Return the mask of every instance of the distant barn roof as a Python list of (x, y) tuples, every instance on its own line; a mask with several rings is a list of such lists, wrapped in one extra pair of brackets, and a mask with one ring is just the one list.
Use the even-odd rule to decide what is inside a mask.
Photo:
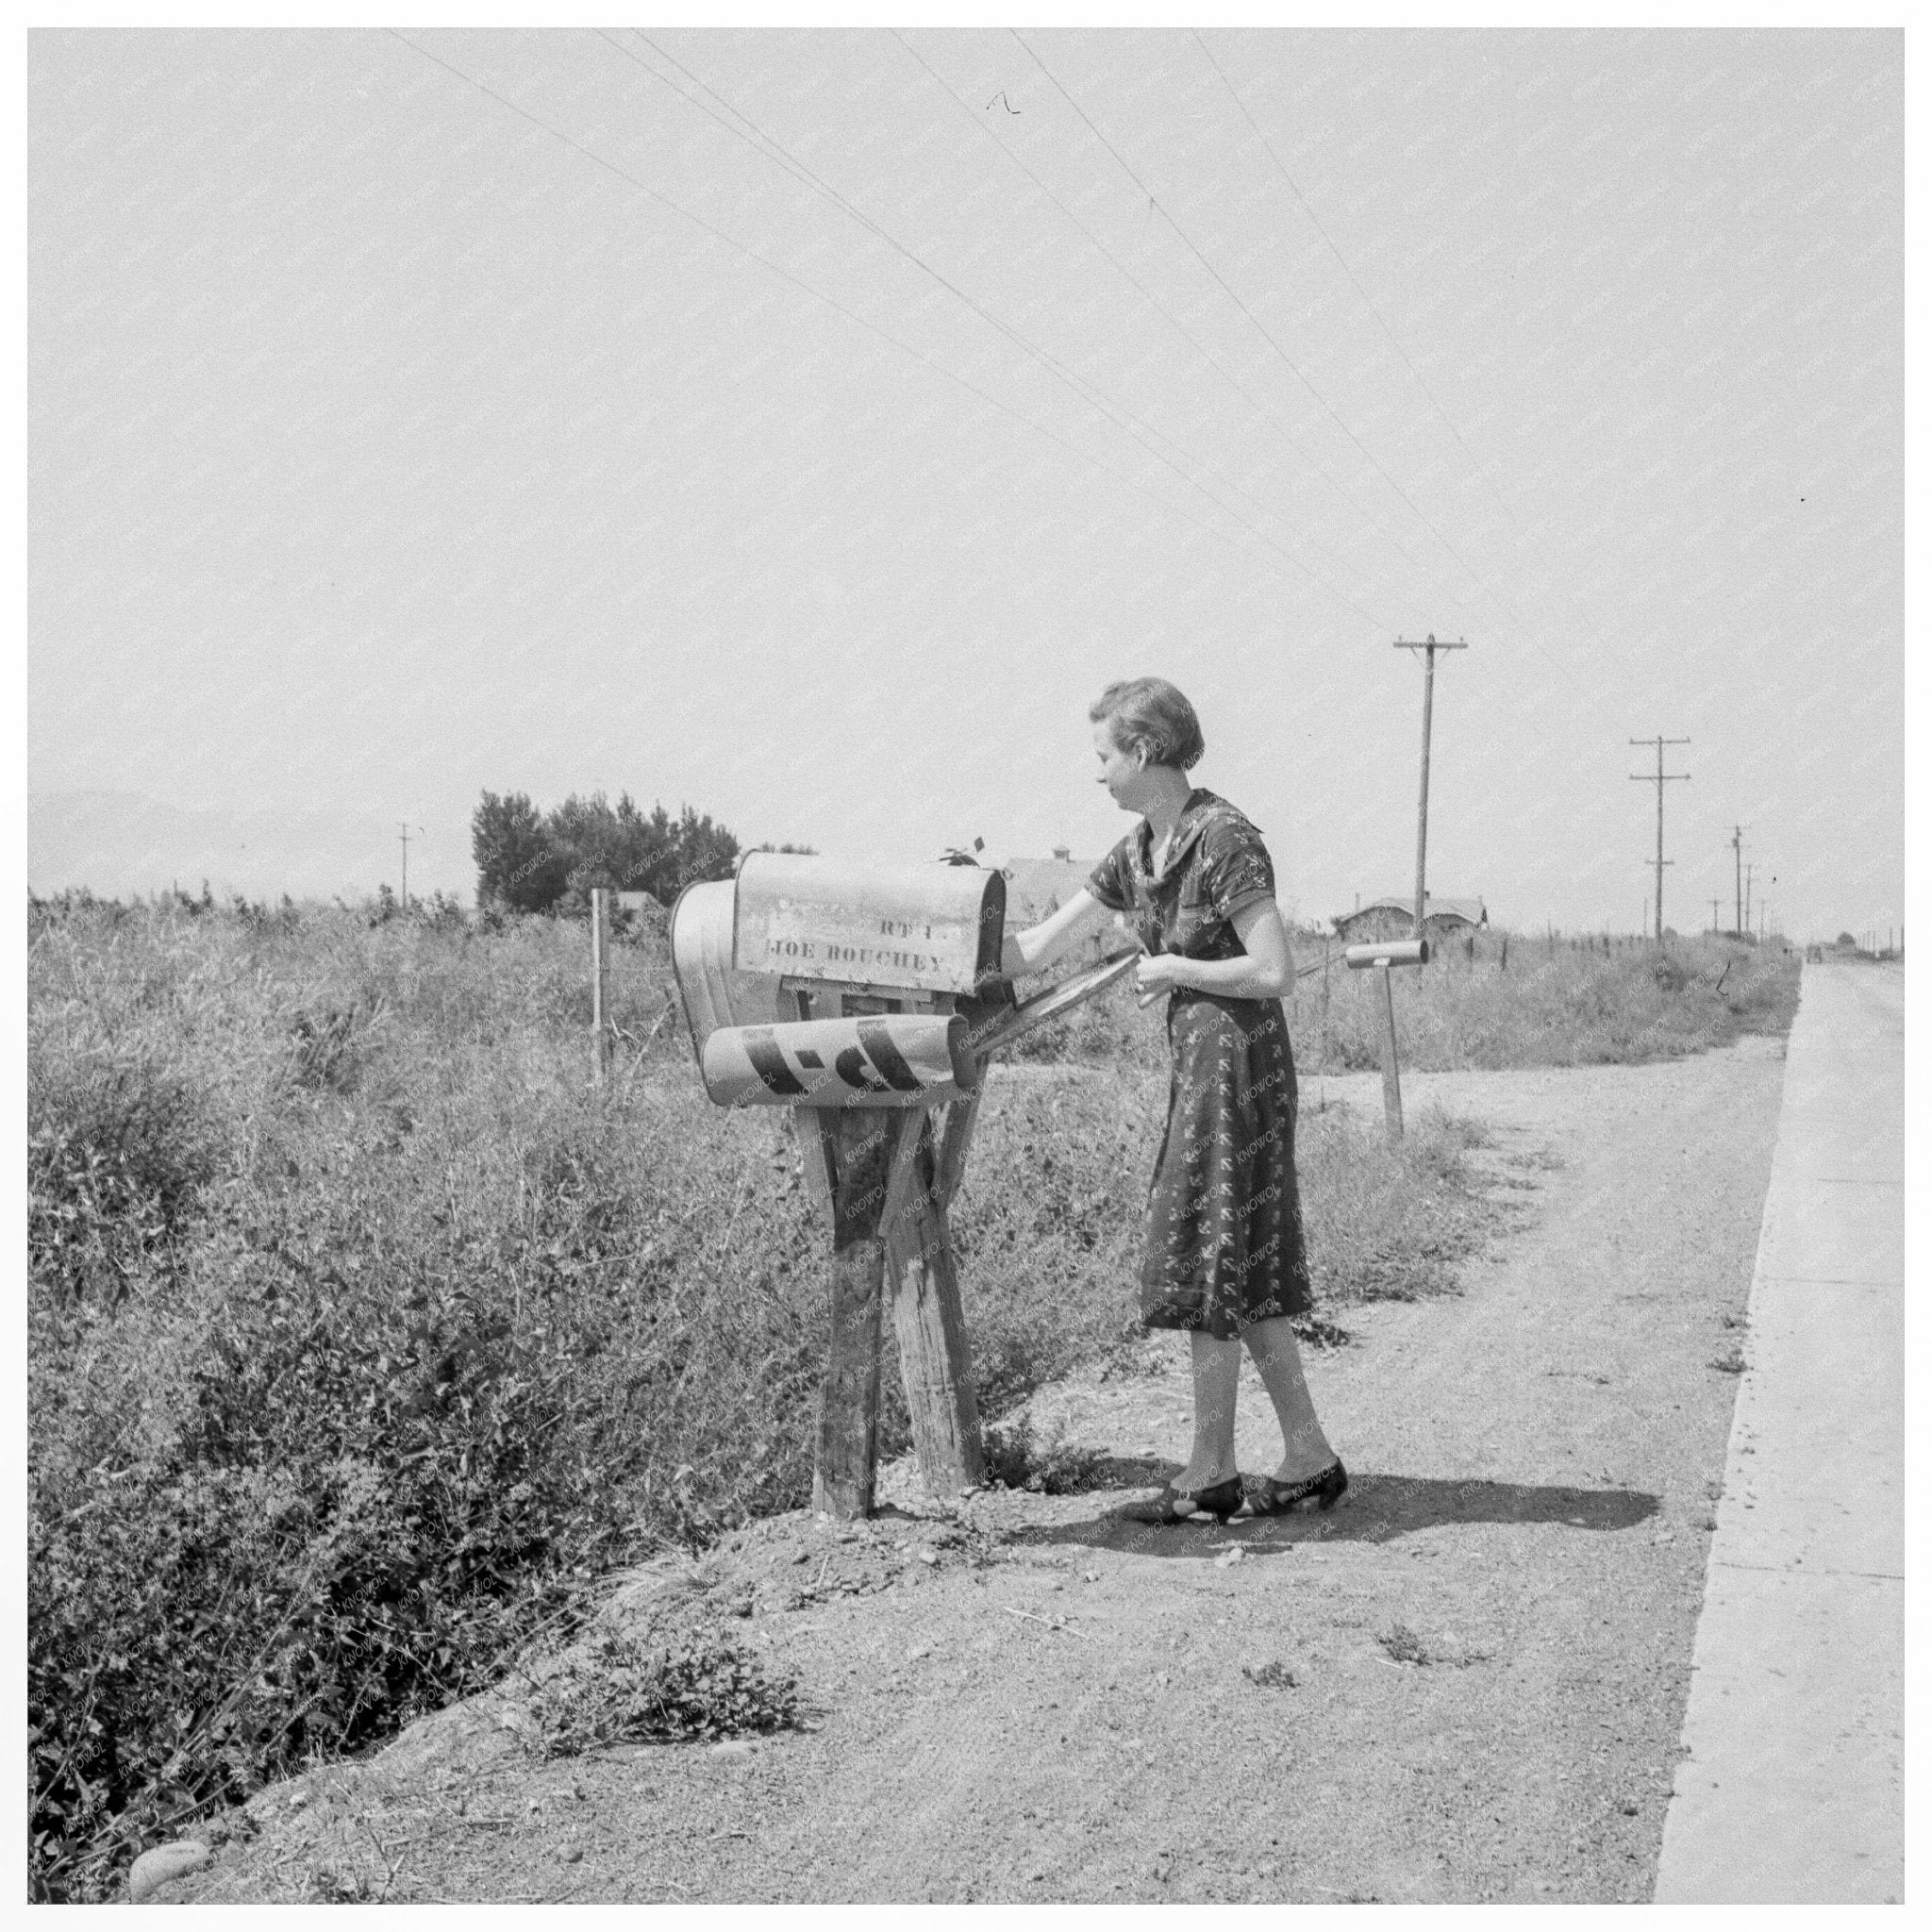
[[(1472, 925), (1487, 924), (1487, 908), (1480, 897), (1440, 898), (1432, 894), (1424, 894), (1424, 920), (1442, 918), (1457, 920)], [(1334, 916), (1333, 923), (1339, 930), (1343, 930), (1356, 920), (1376, 912), (1395, 912), (1413, 920), (1413, 899), (1412, 895), (1386, 895), (1367, 902), (1353, 911)]]
[(1068, 903), (1074, 893), (1085, 887), (1092, 870), (1092, 863), (1057, 857), (1048, 858), (1012, 858), (1000, 868), (1007, 882), (1008, 919), (1037, 919)]

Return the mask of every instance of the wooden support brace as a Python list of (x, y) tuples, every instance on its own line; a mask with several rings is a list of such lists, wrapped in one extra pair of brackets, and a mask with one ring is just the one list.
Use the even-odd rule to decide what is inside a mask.
[(814, 1508), (840, 1520), (870, 1516), (874, 1495), (879, 1381), (880, 1303), (886, 1249), (880, 1225), (902, 1141), (919, 1134), (921, 1111), (843, 1111), (825, 1130), (825, 1140), (836, 1142), (833, 1197), (834, 1249), (831, 1274), (831, 1330), (827, 1366), (822, 1389), (814, 1483)]
[(968, 1341), (941, 1184), (946, 1146), (961, 1146), (972, 1123), (957, 1117), (976, 1110), (976, 1098), (952, 1104), (943, 1128), (932, 1113), (925, 1116), (921, 1133), (909, 1139), (917, 1167), (904, 1209), (887, 1224), (887, 1274), (905, 1393), (924, 1486), (930, 1495), (949, 1496), (984, 1480), (984, 1449)]
[[(791, 1118), (799, 1140), (806, 1183), (811, 1199), (828, 1225), (833, 1220), (833, 1173), (836, 1162), (836, 1117), (833, 1110), (802, 1108), (791, 1110)], [(824, 1003), (815, 1012), (813, 996), (802, 991), (782, 995), (795, 1008), (795, 1018), (837, 1017), (837, 1002)]]
[(943, 1125), (935, 1131), (935, 1191), (940, 1207), (949, 1207), (963, 1179), (967, 1157), (984, 1090), (984, 1074), (982, 1070), (980, 1090), (946, 1107)]
[[(832, 1335), (821, 1403), (813, 1507), (842, 1521), (870, 1514), (874, 1503), (881, 1299), (889, 1294), (908, 1406), (924, 1487), (933, 1495), (951, 1495), (984, 1480), (984, 1449), (967, 1335), (946, 1209), (961, 1182), (979, 1102), (977, 1092), (936, 1109), (864, 1113), (800, 1108), (795, 1114), (808, 1182), (833, 1226)], [(836, 992), (792, 993), (799, 1018), (834, 1016), (841, 1004)]]

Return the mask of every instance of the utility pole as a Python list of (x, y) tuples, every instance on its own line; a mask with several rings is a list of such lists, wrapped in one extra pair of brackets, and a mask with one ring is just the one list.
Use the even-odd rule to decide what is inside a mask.
[(1740, 936), (1748, 937), (1751, 927), (1752, 891), (1755, 862), (1745, 862), (1743, 869), (1743, 907)]
[[(408, 886), (408, 849), (411, 825), (407, 822), (400, 822), (400, 835), (402, 849), (402, 875), (401, 907), (404, 911), (408, 910), (409, 904)], [(425, 828), (419, 824), (412, 828), (420, 834)]]
[(1713, 897), (1710, 902), (1712, 907), (1711, 930), (1714, 935), (1719, 929), (1719, 901), (1718, 897)]
[(1743, 927), (1743, 877), (1741, 857), (1741, 824), (1734, 824), (1733, 845), (1736, 899), (1733, 928), (1741, 934)]
[(1432, 716), (1434, 660), (1436, 652), (1467, 648), (1466, 641), (1440, 641), (1430, 633), (1420, 642), (1396, 640), (1393, 647), (1424, 652), (1425, 664), (1424, 696), (1422, 737), (1413, 937), (1420, 941), (1424, 936), (1426, 829)]
[(1690, 774), (1667, 774), (1664, 770), (1664, 747), (1668, 744), (1689, 744), (1690, 738), (1668, 739), (1659, 736), (1652, 740), (1629, 740), (1631, 745), (1655, 744), (1657, 751), (1657, 770), (1655, 774), (1629, 774), (1634, 782), (1656, 783), (1657, 790), (1657, 811), (1656, 899), (1656, 940), (1659, 948), (1663, 942), (1663, 869), (1670, 862), (1664, 856), (1663, 811), (1664, 785), (1672, 781), (1689, 781)]

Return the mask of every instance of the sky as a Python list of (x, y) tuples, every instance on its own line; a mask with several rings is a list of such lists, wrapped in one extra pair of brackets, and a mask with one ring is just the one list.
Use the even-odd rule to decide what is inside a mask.
[(1097, 785), (1087, 708), (1114, 677), (1164, 675), (1196, 704), (1208, 749), (1194, 774), (1261, 826), (1286, 907), (1312, 921), (1413, 884), (1423, 667), (1396, 640), (1467, 639), (1437, 662), (1428, 883), (1519, 928), (1637, 930), (1653, 902), (1657, 752), (1628, 741), (1667, 736), (1665, 919), (1687, 931), (1732, 918), (1735, 825), (1759, 906), (1800, 939), (1903, 920), (1902, 55), (1896, 32), (36, 32), (29, 41), (29, 882), (145, 890), (215, 854), (219, 886), (366, 892), (396, 878), (406, 824), (411, 891), (472, 891), (467, 821), (483, 789), (692, 804), (740, 836), (888, 861), (984, 840), (989, 855), (1101, 854), (1128, 825)]

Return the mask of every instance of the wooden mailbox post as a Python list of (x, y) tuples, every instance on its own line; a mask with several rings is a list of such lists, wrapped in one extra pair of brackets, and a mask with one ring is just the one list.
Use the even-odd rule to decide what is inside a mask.
[(1391, 972), (1391, 967), (1426, 965), (1431, 952), (1426, 937), (1408, 941), (1369, 941), (1349, 946), (1344, 953), (1345, 963), (1351, 969), (1374, 971), (1378, 983), (1380, 1014), (1380, 1055), (1387, 1135), (1391, 1141), (1401, 1141), (1404, 1131)]
[(750, 853), (733, 881), (694, 885), (681, 893), (671, 918), (674, 965), (707, 1091), (717, 1105), (785, 1106), (795, 1109), (808, 1181), (832, 1231), (831, 1336), (818, 1429), (814, 1507), (840, 1519), (869, 1515), (874, 1506), (882, 1302), (890, 1298), (916, 1451), (927, 1491), (949, 1495), (984, 1478), (983, 1442), (947, 1213), (960, 1184), (991, 1057), (1028, 1026), (1097, 991), (1133, 963), (1131, 955), (1108, 962), (1017, 1008), (999, 974), (1005, 919), (1005, 882), (998, 872), (949, 865), (864, 867), (816, 856)]

